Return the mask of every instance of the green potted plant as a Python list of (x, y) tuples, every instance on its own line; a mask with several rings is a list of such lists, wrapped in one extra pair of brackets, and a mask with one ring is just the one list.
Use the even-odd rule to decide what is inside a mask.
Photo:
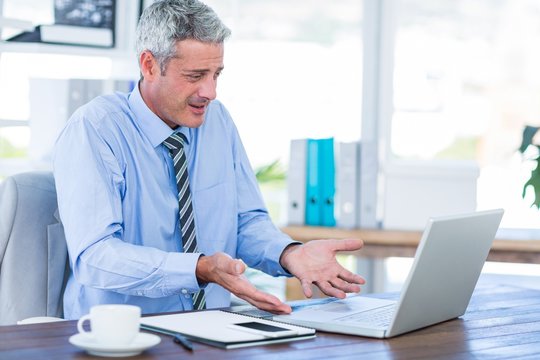
[(282, 198), (286, 195), (286, 171), (279, 159), (267, 164), (259, 167), (255, 169), (255, 175), (260, 187), (262, 194), (271, 217), (275, 221), (279, 222), (279, 220), (283, 218), (284, 206), (283, 201), (286, 201)]
[(540, 128), (540, 127), (526, 126), (523, 131), (522, 142), (519, 151), (526, 156), (529, 152), (529, 148), (532, 147), (536, 148), (533, 158), (527, 159), (536, 162), (536, 166), (531, 172), (530, 178), (528, 180), (524, 185), (522, 193), (522, 197), (525, 197), (527, 189), (530, 185), (534, 192), (534, 200), (531, 206), (536, 206), (537, 209), (540, 209), (540, 144), (535, 143), (535, 136)]

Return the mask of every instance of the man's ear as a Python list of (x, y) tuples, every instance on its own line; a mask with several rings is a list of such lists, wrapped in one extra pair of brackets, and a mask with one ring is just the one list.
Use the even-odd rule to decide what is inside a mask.
[(145, 49), (140, 55), (139, 61), (141, 73), (144, 79), (151, 80), (160, 74), (160, 70), (159, 65), (156, 59), (153, 54), (149, 51)]

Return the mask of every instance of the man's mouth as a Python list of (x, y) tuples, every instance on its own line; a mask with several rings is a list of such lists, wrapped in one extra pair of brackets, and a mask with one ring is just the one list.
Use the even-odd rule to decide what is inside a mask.
[(204, 113), (205, 109), (207, 104), (206, 103), (202, 104), (197, 104), (189, 103), (190, 107), (192, 108), (194, 112), (199, 113)]

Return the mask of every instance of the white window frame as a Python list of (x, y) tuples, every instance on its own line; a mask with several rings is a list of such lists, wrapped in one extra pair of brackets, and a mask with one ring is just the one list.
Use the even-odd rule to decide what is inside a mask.
[[(90, 57), (107, 57), (112, 59), (112, 65), (111, 76), (120, 79), (138, 76), (138, 70), (134, 46), (135, 42), (135, 31), (142, 1), (124, 0), (116, 0), (115, 36), (115, 47), (104, 49), (90, 47), (48, 44), (30, 43), (0, 42), (0, 63), (2, 59), (2, 53), (52, 54), (71, 55)], [(3, 175), (10, 175), (29, 170), (50, 170), (52, 164), (33, 161), (30, 157), (13, 159), (0, 159), (0, 165)], [(0, 119), (0, 128), (19, 126), (31, 126), (30, 119), (22, 120)], [(0, 0), (0, 20), (2, 15), (4, 0)]]
[(393, 69), (395, 26), (395, 0), (364, 0), (363, 47), (364, 60), (363, 64), (363, 90), (361, 151), (360, 170), (361, 175), (360, 194), (360, 215), (359, 223), (362, 228), (377, 228), (381, 226), (384, 179), (381, 172), (382, 166), (389, 160), (388, 149), (393, 103)]
[[(363, 34), (364, 48), (362, 125), (360, 172), (361, 176), (360, 193), (360, 217), (358, 222), (362, 228), (384, 228), (385, 208), (388, 204), (386, 184), (388, 177), (409, 168), (408, 177), (418, 176), (419, 180), (424, 178), (425, 173), (439, 173), (441, 180), (450, 172), (458, 172), (458, 177), (469, 176), (473, 179), (477, 170), (473, 161), (459, 161), (449, 162), (432, 160), (416, 161), (397, 159), (392, 155), (391, 146), (391, 139), (392, 119), (394, 111), (393, 95), (394, 75), (394, 58), (395, 40), (397, 28), (397, 9), (398, 5), (396, 0), (364, 0), (364, 13)], [(433, 181), (438, 181), (435, 175)], [(409, 210), (414, 212), (414, 207)], [(420, 224), (417, 229), (421, 230)]]

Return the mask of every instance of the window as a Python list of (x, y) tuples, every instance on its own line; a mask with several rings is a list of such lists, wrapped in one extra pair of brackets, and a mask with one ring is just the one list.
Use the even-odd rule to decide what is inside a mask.
[[(536, 45), (540, 32), (540, 25), (537, 20), (540, 14), (540, 3), (532, 0), (480, 0), (476, 1), (456, 0), (424, 1), (418, 0), (390, 0), (392, 36), (383, 40), (393, 42), (392, 68), (386, 70), (393, 74), (392, 85), (393, 94), (391, 114), (383, 128), (387, 129), (384, 145), (387, 163), (418, 163), (439, 164), (474, 161), (479, 165), (480, 171), (477, 187), (477, 207), (481, 209), (501, 207), (506, 210), (501, 227), (510, 236), (514, 236), (516, 228), (528, 229), (526, 236), (530, 236), (530, 230), (540, 227), (540, 212), (530, 207), (533, 194), (528, 193), (525, 200), (521, 198), (522, 188), (531, 170), (518, 153), (523, 128), (526, 124), (538, 126), (540, 122), (540, 72), (538, 68), (540, 51)], [(384, 290), (399, 290), (412, 264), (412, 259), (400, 258), (385, 259), (386, 278)], [(539, 265), (487, 262), (480, 282), (490, 281), (490, 274), (523, 275), (538, 275)]]
[(362, 63), (361, 1), (341, 0), (332, 2), (307, 0), (294, 2), (241, 0), (233, 1), (215, 1), (207, 1), (232, 30), (232, 36), (226, 45), (225, 60), (225, 70), (220, 80), (218, 96), (230, 110), (241, 133), (253, 166), (262, 165), (278, 158), (287, 162), (289, 141), (294, 138), (334, 136), (346, 140), (357, 140), (360, 134)]
[(521, 198), (521, 191), (530, 170), (517, 152), (521, 139), (521, 133), (525, 124), (538, 125), (540, 121), (540, 51), (536, 44), (540, 34), (540, 2), (532, 0), (513, 1), (480, 0), (476, 1), (456, 0), (427, 1), (415, 0), (397, 0), (394, 57), (394, 86), (393, 111), (390, 135), (391, 159), (406, 160), (416, 159), (442, 161), (447, 160), (475, 160), (480, 168), (477, 197), (478, 208), (502, 207), (506, 209), (502, 227), (511, 228), (538, 228), (540, 224), (540, 212), (529, 207), (532, 202), (532, 193), (528, 193), (526, 201)]
[[(71, 114), (67, 96), (64, 99), (54, 83), (70, 79), (108, 79), (110, 84), (116, 79), (138, 79), (137, 61), (132, 48), (134, 30), (139, 7), (138, 2), (127, 0), (108, 0), (96, 5), (106, 10), (105, 15), (110, 15), (109, 8), (115, 4), (122, 9), (114, 22), (118, 30), (116, 34), (117, 46), (113, 49), (93, 48), (91, 47), (33, 43), (29, 42), (3, 42), (0, 54), (0, 178), (14, 173), (36, 169), (50, 168), (50, 153), (53, 142), (64, 123)], [(34, 0), (0, 0), (0, 37), (3, 41), (23, 31), (31, 31), (35, 25), (55, 23), (55, 3), (58, 9), (69, 10), (75, 3)], [(32, 97), (32, 79), (51, 79), (50, 91), (44, 91), (41, 103)], [(42, 112), (43, 106), (35, 107), (38, 105), (48, 104), (51, 111)], [(111, 24), (111, 19), (105, 16), (108, 26)], [(54, 119), (54, 124), (49, 123), (49, 119)]]
[[(354, 0), (319, 1), (307, 0), (288, 2), (273, 0), (208, 0), (207, 4), (213, 8), (232, 31), (232, 35), (225, 46), (225, 69), (218, 85), (218, 98), (227, 106), (238, 128), (253, 167), (257, 168), (279, 159), (284, 169), (288, 161), (290, 139), (334, 136), (336, 141), (350, 141), (359, 140), (361, 125), (362, 77), (362, 1)], [(274, 220), (282, 225), (285, 221), (286, 194), (284, 183), (280, 186), (263, 186), (263, 193)]]
[[(93, 79), (98, 78), (105, 79), (111, 76), (112, 63), (110, 59), (101, 57), (89, 57), (73, 55), (21, 53), (2, 53), (0, 59), (0, 160), (1, 166), (0, 177), (23, 171), (27, 171), (34, 168), (51, 168), (48, 156), (55, 138), (70, 114), (65, 114), (66, 119), (55, 119), (55, 124), (43, 124), (55, 116), (51, 113), (43, 114), (36, 110), (44, 108), (42, 103), (32, 102), (31, 89), (32, 79), (50, 79), (51, 83), (60, 79)], [(43, 93), (44, 100), (51, 96), (56, 96), (54, 103), (58, 105), (58, 114), (65, 113), (68, 99), (61, 99), (61, 93), (49, 93)]]
[[(288, 162), (290, 140), (300, 138), (335, 137), (335, 141), (351, 141), (359, 139), (361, 130), (362, 88), (362, 1), (356, 0), (305, 0), (288, 2), (273, 0), (207, 0), (207, 4), (213, 8), (232, 31), (232, 35), (225, 46), (225, 69), (218, 83), (218, 99), (223, 102), (230, 112), (236, 124), (253, 167), (257, 168), (277, 160), (285, 167)], [(285, 183), (277, 184), (261, 184), (262, 193), (272, 218), (277, 224), (286, 224), (286, 194)], [(279, 279), (272, 279), (257, 272), (250, 272), (250, 277), (264, 289), (282, 297), (284, 283)]]

